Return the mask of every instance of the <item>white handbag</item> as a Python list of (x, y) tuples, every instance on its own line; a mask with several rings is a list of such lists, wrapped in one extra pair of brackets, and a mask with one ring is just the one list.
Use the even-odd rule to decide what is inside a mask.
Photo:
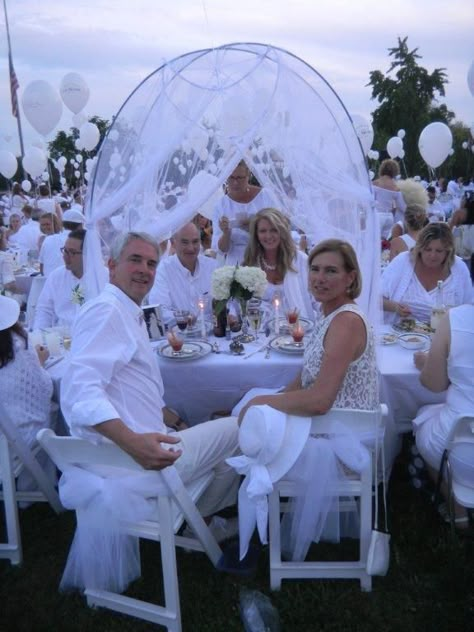
[(381, 450), (382, 458), (382, 472), (385, 530), (378, 530), (378, 523), (379, 516), (378, 507), (378, 437), (379, 433), (377, 427), (376, 432), (376, 449), (374, 481), (375, 497), (375, 513), (374, 526), (372, 531), (367, 560), (367, 573), (372, 576), (385, 576), (388, 570), (390, 561), (390, 534), (388, 530), (385, 469), (385, 462), (383, 445)]

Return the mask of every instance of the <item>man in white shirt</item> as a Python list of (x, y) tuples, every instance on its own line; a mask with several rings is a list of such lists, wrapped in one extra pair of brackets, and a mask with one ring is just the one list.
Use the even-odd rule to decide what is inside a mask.
[(446, 221), (445, 213), (443, 208), (439, 201), (436, 198), (436, 191), (435, 187), (430, 185), (426, 189), (428, 197), (428, 203), (426, 211), (430, 223), (442, 221)]
[[(150, 344), (141, 308), (141, 303), (153, 284), (159, 257), (159, 246), (150, 236), (143, 233), (128, 233), (120, 236), (111, 249), (109, 266), (110, 281), (99, 296), (85, 304), (74, 324), (69, 365), (61, 384), (61, 408), (72, 434), (99, 444), (105, 437), (116, 443), (146, 469), (161, 469), (174, 464), (184, 482), (190, 481), (214, 469), (215, 477), (198, 504), (203, 516), (210, 516), (224, 507), (235, 503), (239, 478), (223, 460), (236, 452), (238, 447), (238, 429), (236, 416), (207, 422), (170, 434), (170, 429), (180, 425), (179, 417), (165, 407), (163, 384), (156, 356)], [(210, 525), (215, 532), (217, 523), (225, 536), (225, 524), (214, 517)]]
[(72, 326), (78, 311), (84, 300), (84, 292), (80, 282), (83, 276), (83, 257), (82, 252), (84, 239), (86, 230), (80, 229), (70, 232), (62, 250), (65, 265), (55, 269), (48, 277), (38, 299), (33, 326), (34, 330), (51, 327), (59, 324), (63, 325)]
[[(156, 279), (149, 296), (149, 303), (162, 305), (162, 314), (165, 324), (173, 319), (173, 309), (187, 310), (196, 315), (198, 310), (198, 301), (200, 297), (210, 297), (211, 282), (212, 274), (217, 265), (216, 260), (200, 254), (201, 243), (199, 230), (194, 223), (188, 223), (175, 234), (171, 239), (176, 254), (162, 259), (156, 273)], [(211, 301), (206, 301), (210, 315)]]
[(50, 275), (53, 270), (63, 265), (63, 259), (61, 249), (64, 246), (70, 231), (82, 228), (85, 220), (84, 215), (76, 210), (66, 210), (63, 214), (63, 230), (59, 233), (47, 236), (44, 240), (39, 253), (40, 271), (42, 275), (46, 277)]
[(26, 205), (22, 208), (23, 218), (23, 223), (16, 236), (16, 243), (25, 255), (30, 251), (38, 251), (38, 242), (41, 232), (38, 222), (32, 219), (33, 207)]

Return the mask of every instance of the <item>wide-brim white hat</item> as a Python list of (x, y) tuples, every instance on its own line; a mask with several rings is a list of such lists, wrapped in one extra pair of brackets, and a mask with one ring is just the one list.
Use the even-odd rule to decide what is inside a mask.
[(14, 325), (18, 320), (20, 311), (20, 307), (18, 303), (13, 299), (0, 295), (0, 331), (7, 329)]
[(243, 419), (239, 431), (239, 444), (243, 454), (259, 463), (265, 466), (272, 482), (277, 482), (291, 469), (300, 455), (308, 439), (311, 426), (311, 418), (291, 415), (279, 411), (267, 405), (249, 407)]
[(73, 209), (69, 209), (64, 212), (62, 217), (63, 221), (67, 221), (69, 222), (81, 224), (85, 222), (85, 216), (80, 211)]

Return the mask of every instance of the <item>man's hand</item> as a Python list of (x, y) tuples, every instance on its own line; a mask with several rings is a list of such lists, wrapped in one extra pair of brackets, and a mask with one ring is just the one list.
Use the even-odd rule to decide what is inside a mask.
[(175, 444), (179, 442), (179, 438), (173, 437), (169, 435), (158, 433), (145, 433), (143, 434), (135, 433), (133, 438), (129, 441), (128, 445), (123, 447), (144, 469), (160, 470), (174, 464), (182, 453), (182, 450), (166, 449), (161, 446), (161, 443)]

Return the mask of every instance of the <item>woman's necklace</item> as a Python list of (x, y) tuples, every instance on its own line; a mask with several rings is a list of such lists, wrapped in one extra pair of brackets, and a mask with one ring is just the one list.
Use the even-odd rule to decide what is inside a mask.
[(260, 266), (266, 271), (275, 271), (277, 268), (277, 264), (274, 265), (270, 264), (267, 263), (263, 256), (260, 256)]

